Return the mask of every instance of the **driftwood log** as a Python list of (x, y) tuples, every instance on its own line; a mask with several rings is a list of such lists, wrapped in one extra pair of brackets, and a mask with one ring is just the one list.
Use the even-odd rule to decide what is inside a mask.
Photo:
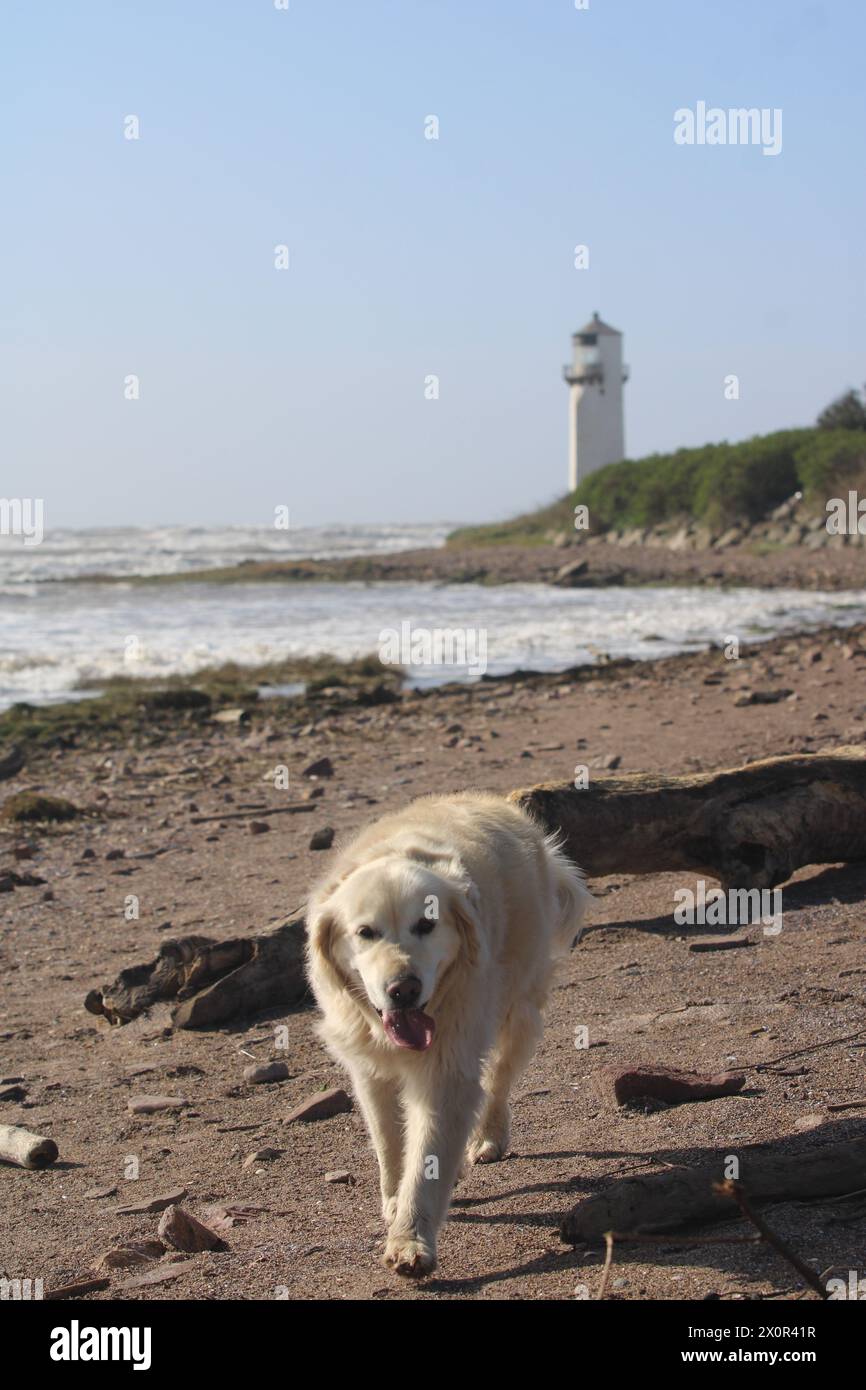
[(20, 1126), (0, 1125), (0, 1161), (31, 1170), (43, 1169), (54, 1163), (58, 1156), (58, 1147), (52, 1139), (35, 1134)]
[(786, 881), (802, 865), (866, 861), (866, 747), (844, 747), (829, 753), (771, 758), (730, 770), (670, 777), (644, 774), (602, 778), (579, 790), (571, 784), (544, 784), (511, 793), (509, 799), (533, 814), (548, 830), (562, 833), (565, 851), (591, 876), (682, 871), (716, 877), (724, 889), (768, 889)]
[[(737, 1218), (741, 1213), (735, 1202), (715, 1189), (726, 1180), (729, 1155), (720, 1153), (714, 1160), (701, 1166), (626, 1178), (578, 1202), (564, 1220), (559, 1234), (565, 1243), (600, 1242), (608, 1232), (631, 1234), (671, 1231), (691, 1225)], [(866, 1186), (866, 1136), (802, 1152), (773, 1153), (761, 1148), (740, 1150), (740, 1180), (751, 1204), (837, 1197), (860, 1191)]]
[(113, 984), (88, 993), (84, 1007), (114, 1024), (127, 1023), (158, 1002), (175, 999), (179, 1002), (171, 1014), (174, 1028), (214, 1027), (244, 1015), (303, 1002), (308, 992), (304, 968), (304, 923), (298, 918), (255, 936), (218, 941), (200, 935), (164, 941), (155, 961), (123, 969)]
[[(530, 811), (550, 831), (561, 832), (566, 851), (590, 876), (681, 870), (720, 878), (724, 888), (770, 888), (786, 880), (800, 865), (866, 861), (866, 748), (852, 747), (825, 754), (773, 758), (728, 771), (672, 777), (638, 774), (600, 779), (581, 791), (571, 785), (545, 784), (511, 793), (510, 800)], [(113, 983), (87, 995), (85, 1007), (115, 1024), (126, 1023), (160, 1000), (178, 1000), (172, 1019), (176, 1028), (216, 1026), (258, 1011), (301, 1004), (308, 998), (303, 964), (304, 924), (300, 917), (263, 933), (220, 941), (199, 935), (164, 942), (155, 961), (124, 969)]]

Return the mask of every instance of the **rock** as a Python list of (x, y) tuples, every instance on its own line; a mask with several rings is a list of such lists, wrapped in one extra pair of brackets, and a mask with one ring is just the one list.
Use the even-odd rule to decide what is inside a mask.
[(756, 690), (740, 696), (734, 702), (735, 707), (741, 707), (759, 705), (765, 705), (778, 703), (789, 698), (792, 693), (791, 689), (780, 689), (776, 690)]
[(125, 850), (117, 848), (119, 849), (112, 849), (107, 852), (105, 856), (105, 861), (111, 861), (123, 859), (125, 856)]
[(131, 1290), (167, 1282), (180, 1277), (186, 1272), (185, 1268), (158, 1268), (135, 1277), (118, 1286), (121, 1291)]
[(300, 1104), (284, 1119), (283, 1123), (308, 1122), (329, 1118), (353, 1110), (352, 1101), (343, 1088), (335, 1088), (317, 1093)]
[(211, 1227), (221, 1234), (226, 1232), (238, 1225), (246, 1224), (257, 1216), (267, 1211), (266, 1207), (249, 1205), (229, 1204), (216, 1204), (206, 1209), (206, 1214)]
[(16, 1102), (24, 1100), (27, 1095), (26, 1089), (20, 1085), (12, 1085), (4, 1087), (0, 1087), (0, 1102)]
[(249, 824), (250, 833), (256, 835), (272, 831), (269, 822), (253, 820)]
[(315, 831), (309, 843), (309, 849), (314, 851), (330, 849), (334, 840), (335, 832), (333, 827), (327, 826)]
[(5, 780), (17, 774), (24, 766), (24, 755), (20, 746), (13, 745), (5, 755), (0, 758), (0, 780)]
[(190, 1101), (181, 1097), (153, 1096), (147, 1095), (130, 1099), (127, 1108), (133, 1114), (148, 1114), (172, 1110), (178, 1110), (190, 1105)]
[(65, 1285), (55, 1287), (45, 1291), (44, 1296), (45, 1300), (50, 1301), (62, 1300), (68, 1298), (80, 1298), (89, 1293), (103, 1290), (109, 1287), (110, 1280), (107, 1276), (80, 1279)]
[(134, 1215), (151, 1214), (163, 1211), (171, 1206), (181, 1202), (187, 1195), (186, 1188), (181, 1188), (136, 1204), (115, 1208), (115, 1215)]
[(118, 1190), (116, 1184), (104, 1187), (87, 1190), (84, 1195), (85, 1199), (96, 1200), (112, 1196), (116, 1194)]
[(560, 587), (571, 587), (577, 585), (583, 576), (587, 574), (589, 567), (588, 561), (583, 559), (570, 562), (560, 567), (553, 579), (553, 583)]
[(200, 710), (211, 709), (211, 697), (203, 691), (182, 687), (178, 688), (154, 691), (142, 697), (141, 703), (143, 708), (149, 712)]
[(249, 711), (243, 708), (230, 708), (219, 711), (212, 716), (213, 721), (225, 725), (237, 725), (249, 722), (251, 716)]
[(603, 757), (601, 761), (601, 766), (603, 769), (612, 770), (616, 769), (621, 764), (621, 756), (616, 754), (608, 754)]
[(342, 1184), (351, 1186), (355, 1186), (355, 1180), (351, 1173), (347, 1170), (333, 1170), (324, 1174), (324, 1181), (329, 1184)]
[(672, 1104), (720, 1097), (734, 1094), (743, 1088), (746, 1079), (743, 1073), (725, 1072), (709, 1075), (663, 1067), (662, 1066), (610, 1066), (602, 1069), (602, 1076), (612, 1085), (616, 1102), (620, 1105), (637, 1100), (652, 1099)]
[(362, 688), (356, 693), (355, 702), (358, 706), (367, 707), (399, 702), (401, 697), (399, 692), (383, 683), (379, 683), (371, 688)]
[(17, 824), (36, 822), (64, 822), (80, 817), (85, 814), (80, 808), (64, 798), (27, 791), (22, 791), (7, 798), (2, 809), (2, 819)]
[(264, 1147), (249, 1154), (243, 1161), (242, 1166), (245, 1169), (253, 1167), (260, 1163), (274, 1160), (282, 1156), (285, 1150), (269, 1147)]
[(164, 1212), (158, 1225), (158, 1234), (177, 1249), (192, 1253), (208, 1250), (226, 1249), (226, 1245), (220, 1236), (178, 1205), (171, 1205)]
[(303, 771), (302, 776), (310, 778), (331, 778), (334, 774), (334, 769), (331, 761), (329, 757), (325, 756), (313, 762)]
[(122, 1245), (107, 1251), (96, 1261), (95, 1270), (105, 1269), (126, 1268), (151, 1263), (165, 1254), (166, 1247), (161, 1240), (127, 1241)]
[(290, 1075), (289, 1069), (286, 1063), (281, 1060), (267, 1064), (253, 1064), (245, 1068), (243, 1072), (243, 1079), (250, 1084), (266, 1084), (280, 1082), (289, 1079)]

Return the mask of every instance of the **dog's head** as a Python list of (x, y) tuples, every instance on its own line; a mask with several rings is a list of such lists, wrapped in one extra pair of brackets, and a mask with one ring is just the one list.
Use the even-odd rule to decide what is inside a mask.
[(441, 1001), (444, 981), (460, 956), (470, 967), (478, 961), (478, 893), (457, 865), (445, 874), (406, 858), (397, 857), (359, 866), (334, 887), (313, 899), (308, 924), (310, 958), (314, 982), (318, 971), (351, 993), (361, 1007), (378, 1015), (385, 1038), (393, 1045), (424, 1052), (433, 1042), (437, 1003)]

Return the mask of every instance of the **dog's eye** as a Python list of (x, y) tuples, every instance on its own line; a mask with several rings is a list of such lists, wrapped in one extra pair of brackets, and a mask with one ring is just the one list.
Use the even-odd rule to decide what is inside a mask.
[(423, 917), (416, 923), (413, 929), (414, 934), (421, 936), (429, 934), (434, 928), (436, 924), (436, 920)]
[(371, 940), (375, 939), (380, 935), (373, 927), (366, 925), (359, 927), (357, 934), (358, 936), (366, 940)]

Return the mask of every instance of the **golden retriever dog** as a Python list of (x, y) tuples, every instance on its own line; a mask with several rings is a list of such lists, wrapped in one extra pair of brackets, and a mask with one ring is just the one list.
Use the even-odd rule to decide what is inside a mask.
[(577, 868), (530, 817), (497, 796), (467, 793), (423, 798), (367, 827), (340, 852), (330, 872), (312, 893), (307, 912), (309, 980), (323, 1015), (319, 1032), (330, 1051), (346, 1067), (378, 1159), (383, 1213), (387, 1229), (383, 1263), (398, 1273), (417, 1278), (435, 1269), (437, 1236), (464, 1162), (498, 1161), (509, 1149), (509, 1091), (531, 1058), (542, 1029), (542, 1014), (556, 960), (574, 945), (590, 895)]

